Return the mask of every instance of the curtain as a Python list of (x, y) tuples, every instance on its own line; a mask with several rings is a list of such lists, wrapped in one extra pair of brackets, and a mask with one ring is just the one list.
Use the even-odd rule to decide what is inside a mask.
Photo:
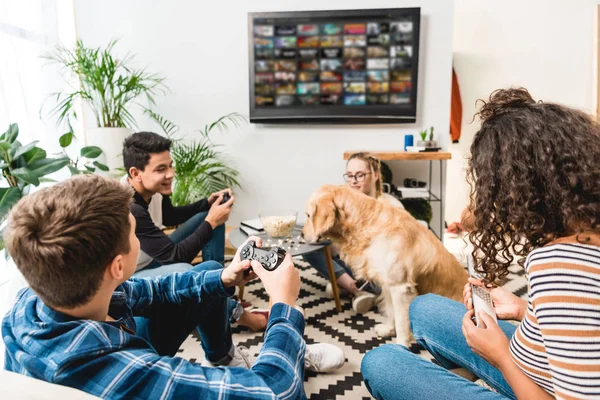
[(67, 88), (57, 66), (50, 64), (40, 56), (60, 43), (70, 45), (75, 40), (75, 30), (72, 0), (0, 0), (0, 133), (4, 132), (10, 123), (18, 123), (20, 130), (20, 140), (23, 144), (33, 140), (41, 140), (41, 146), (50, 152), (59, 150), (57, 139), (65, 128), (56, 127), (55, 121), (49, 117), (49, 111), (55, 103), (49, 94)]

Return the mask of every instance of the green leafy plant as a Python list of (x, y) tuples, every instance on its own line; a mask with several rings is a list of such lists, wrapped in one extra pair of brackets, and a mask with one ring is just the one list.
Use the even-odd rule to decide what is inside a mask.
[(105, 172), (109, 171), (109, 167), (96, 160), (103, 152), (102, 149), (96, 146), (90, 146), (82, 147), (79, 152), (79, 155), (74, 159), (67, 153), (67, 149), (71, 144), (75, 136), (72, 131), (64, 134), (59, 138), (59, 143), (61, 147), (63, 156), (69, 159), (67, 166), (72, 175), (95, 173), (97, 168), (98, 169)]
[(419, 220), (423, 220), (430, 224), (433, 215), (432, 208), (430, 203), (427, 199), (421, 198), (402, 198), (401, 201), (405, 208), (415, 219)]
[[(404, 206), (407, 212), (409, 212), (415, 219), (427, 221), (430, 224), (432, 217), (432, 208), (430, 203), (427, 199), (421, 198), (403, 198), (399, 199)], [(388, 164), (381, 160), (381, 171), (383, 183), (393, 185), (393, 173)]]
[(145, 107), (134, 101), (144, 97), (152, 106), (156, 94), (163, 93), (167, 90), (163, 78), (155, 74), (150, 74), (144, 69), (137, 69), (130, 66), (133, 57), (128, 54), (120, 59), (113, 53), (117, 40), (113, 40), (104, 48), (91, 48), (85, 47), (82, 41), (78, 40), (72, 50), (61, 45), (53, 51), (46, 54), (42, 57), (61, 66), (70, 74), (69, 79), (74, 78), (77, 83), (68, 93), (58, 92), (51, 96), (56, 98), (57, 104), (51, 111), (50, 115), (57, 118), (57, 124), (68, 123), (70, 118), (76, 118), (76, 106), (78, 99), (88, 105), (94, 113), (97, 127), (131, 127), (136, 125), (131, 111), (133, 103), (143, 108)]
[(421, 130), (423, 131), (419, 131), (421, 132), (419, 133), (422, 140), (422, 141), (426, 141), (427, 135), (427, 130)]
[(238, 128), (248, 120), (242, 115), (234, 112), (221, 117), (210, 124), (205, 125), (203, 129), (199, 130), (200, 140), (187, 143), (183, 142), (179, 136), (179, 127), (170, 121), (147, 109), (146, 113), (160, 125), (163, 131), (173, 142), (171, 153), (174, 162), (175, 174), (173, 192), (171, 199), (174, 205), (182, 205), (189, 204), (225, 188), (240, 186), (237, 178), (239, 173), (226, 158), (222, 152), (217, 149), (221, 146), (212, 143), (209, 134), (215, 129), (224, 133), (231, 126)]
[(10, 210), (18, 201), (22, 197), (28, 194), (32, 186), (38, 186), (42, 181), (52, 181), (44, 177), (67, 166), (70, 160), (66, 157), (48, 158), (46, 151), (37, 146), (38, 140), (24, 146), (18, 139), (19, 130), (17, 124), (13, 123), (0, 137), (0, 168), (3, 177), (9, 186), (0, 188), (0, 221), (4, 220)]

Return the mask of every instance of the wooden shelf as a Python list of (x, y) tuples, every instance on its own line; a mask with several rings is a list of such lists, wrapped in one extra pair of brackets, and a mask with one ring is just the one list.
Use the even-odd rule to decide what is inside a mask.
[[(371, 155), (378, 158), (380, 160), (447, 160), (451, 160), (451, 153), (447, 152), (415, 152), (397, 151), (381, 152), (374, 151), (370, 152), (367, 152)], [(344, 154), (344, 160), (346, 160), (353, 154), (360, 151), (345, 151)]]

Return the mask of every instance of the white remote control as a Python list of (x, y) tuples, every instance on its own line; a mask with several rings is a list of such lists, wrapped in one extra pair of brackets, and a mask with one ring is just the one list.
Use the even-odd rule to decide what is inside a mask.
[[(475, 316), (476, 326), (480, 327), (484, 325), (481, 320), (479, 313), (480, 311), (484, 311), (493, 318), (497, 324), (497, 318), (490, 292), (485, 288), (471, 284), (472, 294), (472, 300)], [(467, 260), (468, 272), (470, 276), (476, 279), (480, 279), (480, 276), (474, 271), (474, 263), (471, 255), (467, 255)]]

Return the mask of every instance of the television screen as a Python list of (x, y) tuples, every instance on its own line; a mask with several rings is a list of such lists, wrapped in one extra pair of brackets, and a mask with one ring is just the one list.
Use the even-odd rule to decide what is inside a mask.
[(289, 122), (391, 123), (415, 122), (416, 112), (420, 14), (420, 8), (249, 13), (250, 107), (250, 121), (258, 123)]

